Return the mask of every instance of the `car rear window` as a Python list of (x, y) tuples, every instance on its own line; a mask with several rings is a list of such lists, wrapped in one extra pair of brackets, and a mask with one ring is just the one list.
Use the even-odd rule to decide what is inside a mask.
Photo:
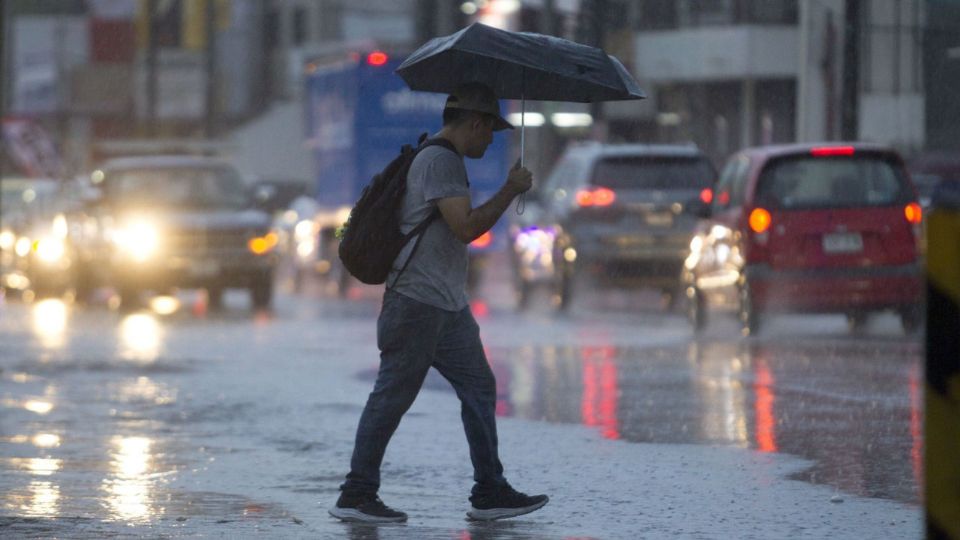
[(596, 164), (591, 181), (592, 184), (617, 189), (693, 190), (711, 186), (715, 177), (715, 173), (711, 164), (705, 157), (675, 156), (625, 156), (604, 158)]
[(900, 203), (912, 199), (912, 194), (904, 174), (896, 162), (881, 155), (867, 155), (823, 157), (804, 156), (781, 159), (773, 162), (764, 169), (758, 182), (756, 198), (759, 204), (786, 209), (837, 207), (885, 206)]

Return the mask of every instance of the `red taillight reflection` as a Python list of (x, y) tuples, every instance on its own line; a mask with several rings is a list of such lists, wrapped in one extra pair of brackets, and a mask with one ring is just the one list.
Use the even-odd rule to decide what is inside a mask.
[(759, 234), (767, 231), (771, 225), (772, 219), (770, 212), (762, 208), (755, 208), (750, 214), (748, 219), (750, 228), (753, 232)]
[(830, 147), (816, 147), (811, 149), (811, 155), (815, 157), (844, 156), (853, 156), (855, 152), (854, 146), (832, 146)]
[(582, 207), (589, 207), (594, 206), (603, 207), (611, 205), (616, 199), (616, 193), (608, 188), (601, 187), (591, 190), (585, 189), (577, 191), (576, 198), (577, 204)]
[(711, 204), (713, 199), (714, 194), (712, 188), (704, 188), (700, 193), (700, 199), (703, 203), (707, 204)]
[(582, 351), (583, 369), (583, 390), (581, 406), (581, 414), (585, 425), (599, 427), (601, 431), (601, 436), (608, 439), (620, 439), (620, 429), (618, 417), (618, 400), (620, 391), (618, 380), (618, 372), (615, 360), (615, 349), (609, 345), (599, 347), (584, 347)]
[(914, 202), (907, 204), (904, 210), (905, 217), (909, 223), (917, 225), (922, 222), (922, 207), (917, 203)]
[(381, 66), (387, 63), (388, 59), (388, 55), (380, 51), (375, 51), (370, 53), (367, 57), (367, 64), (374, 66)]
[(487, 231), (480, 236), (473, 240), (470, 244), (472, 247), (481, 249), (484, 248), (489, 247), (492, 242), (493, 236), (491, 232)]
[(776, 419), (774, 412), (775, 396), (774, 390), (775, 380), (774, 375), (763, 358), (758, 358), (755, 364), (755, 381), (754, 385), (755, 399), (756, 441), (758, 449), (762, 452), (777, 452), (778, 448), (775, 435)]

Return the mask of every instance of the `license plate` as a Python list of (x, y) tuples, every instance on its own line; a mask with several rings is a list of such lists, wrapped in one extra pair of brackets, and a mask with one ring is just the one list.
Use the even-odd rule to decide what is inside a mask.
[(192, 261), (190, 265), (190, 270), (193, 275), (199, 277), (209, 277), (217, 275), (220, 270), (219, 264), (215, 261), (205, 260), (199, 260), (195, 261)]
[(858, 233), (832, 233), (824, 235), (822, 241), (824, 252), (829, 253), (852, 253), (861, 252), (863, 248), (862, 236)]
[(667, 227), (672, 226), (673, 222), (673, 215), (669, 212), (650, 212), (645, 215), (645, 220), (648, 225), (654, 226)]

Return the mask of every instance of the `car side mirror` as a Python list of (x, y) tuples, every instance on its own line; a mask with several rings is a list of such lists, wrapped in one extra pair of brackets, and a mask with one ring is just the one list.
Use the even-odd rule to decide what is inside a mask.
[(249, 197), (252, 204), (259, 208), (265, 208), (270, 205), (277, 194), (277, 189), (273, 186), (266, 184), (259, 184), (252, 187), (249, 192)]

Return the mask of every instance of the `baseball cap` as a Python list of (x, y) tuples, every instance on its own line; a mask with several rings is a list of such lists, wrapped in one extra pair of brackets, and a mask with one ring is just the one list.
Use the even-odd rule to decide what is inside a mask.
[(489, 87), (481, 83), (473, 82), (460, 85), (447, 97), (445, 109), (459, 109), (483, 113), (490, 115), (495, 119), (493, 130), (497, 131), (505, 129), (514, 129), (514, 127), (501, 116), (499, 103), (496, 96)]

